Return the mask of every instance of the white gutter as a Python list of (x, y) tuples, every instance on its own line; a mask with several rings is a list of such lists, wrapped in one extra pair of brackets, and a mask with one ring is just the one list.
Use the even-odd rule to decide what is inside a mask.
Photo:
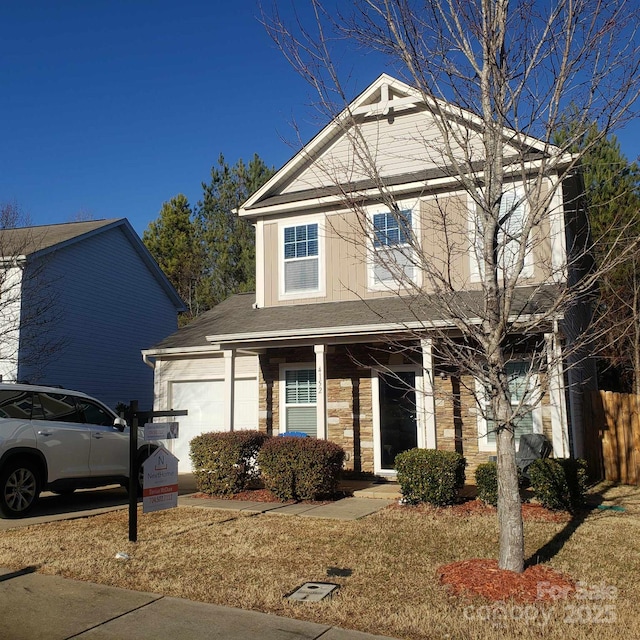
[(14, 266), (25, 263), (27, 259), (27, 255), (18, 255), (16, 256), (0, 257), (0, 264), (5, 265), (10, 265)]
[(200, 354), (205, 355), (220, 351), (220, 346), (213, 344), (193, 347), (178, 347), (158, 349), (154, 349), (142, 350), (143, 361), (148, 364), (147, 360), (150, 357), (159, 357), (165, 355), (196, 355)]
[(155, 362), (150, 361), (149, 358), (149, 353), (144, 351), (142, 351), (142, 358), (144, 363), (152, 369), (155, 370)]

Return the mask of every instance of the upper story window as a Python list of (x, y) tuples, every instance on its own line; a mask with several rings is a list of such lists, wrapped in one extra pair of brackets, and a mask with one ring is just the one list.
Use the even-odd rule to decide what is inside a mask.
[[(497, 237), (498, 261), (498, 269), (503, 277), (509, 277), (514, 275), (518, 262), (520, 249), (523, 239), (524, 228), (527, 222), (528, 210), (524, 190), (519, 187), (509, 187), (503, 193), (500, 201), (499, 218), (501, 222)], [(483, 225), (474, 203), (471, 210), (477, 213), (471, 216), (470, 223), (470, 229), (473, 240), (473, 246), (471, 258), (471, 275), (474, 280), (481, 280), (484, 273), (483, 248)], [(531, 246), (527, 246), (523, 266), (519, 276), (524, 277), (533, 277), (533, 255)]]
[(283, 247), (284, 267), (284, 294), (319, 291), (319, 240), (318, 223), (284, 226), (284, 243)]
[(512, 189), (504, 192), (501, 199), (499, 216), (504, 222), (501, 227), (499, 242), (501, 265), (506, 273), (512, 273), (516, 267), (526, 220), (526, 212), (523, 192), (518, 189)]
[(390, 285), (396, 286), (411, 281), (415, 281), (416, 271), (414, 260), (414, 252), (411, 245), (412, 235), (412, 213), (409, 209), (393, 213), (389, 212), (374, 213), (372, 217), (373, 237), (373, 252), (369, 279), (371, 288), (384, 288)]

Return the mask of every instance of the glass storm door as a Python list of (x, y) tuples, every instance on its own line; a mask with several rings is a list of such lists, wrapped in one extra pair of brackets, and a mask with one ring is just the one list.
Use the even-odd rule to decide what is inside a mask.
[(386, 471), (394, 469), (394, 461), (397, 454), (418, 446), (417, 414), (416, 401), (416, 371), (398, 371), (391, 373), (379, 374), (380, 434), (380, 469)]

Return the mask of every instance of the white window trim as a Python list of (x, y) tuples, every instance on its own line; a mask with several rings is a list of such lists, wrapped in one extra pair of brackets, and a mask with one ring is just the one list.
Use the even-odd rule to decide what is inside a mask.
[(266, 281), (265, 274), (265, 266), (264, 257), (265, 249), (264, 245), (265, 239), (265, 227), (263, 218), (259, 218), (255, 224), (255, 263), (256, 285), (256, 304), (258, 308), (264, 307), (265, 301), (265, 285)]
[[(386, 213), (390, 213), (389, 207), (384, 205), (376, 205), (367, 208), (366, 214), (368, 219), (367, 226), (372, 230), (367, 239), (367, 287), (369, 291), (395, 291), (399, 288), (406, 289), (402, 284), (395, 281), (385, 282), (377, 282), (375, 276), (375, 263), (376, 249), (374, 245), (373, 216), (377, 214)], [(396, 203), (400, 211), (411, 211), (411, 227), (414, 236), (419, 246), (421, 242), (420, 209), (420, 200), (413, 200), (409, 201), (399, 201)], [(414, 267), (414, 275), (412, 280), (415, 286), (420, 288), (422, 281), (422, 275), (421, 270), (417, 264)], [(398, 245), (401, 246), (410, 246), (408, 245)], [(415, 253), (416, 249), (411, 250)]]
[[(542, 409), (540, 396), (539, 375), (534, 373), (529, 379), (530, 395), (531, 400), (529, 404), (533, 405), (532, 414), (532, 421), (533, 433), (542, 434), (543, 430)], [(478, 443), (478, 450), (485, 452), (496, 452), (497, 448), (497, 442), (489, 443), (487, 435), (487, 422), (484, 415), (483, 407), (476, 407), (477, 415)], [(476, 379), (475, 381), (476, 397), (485, 407), (488, 403), (482, 383)], [(518, 446), (518, 441), (516, 441), (516, 449)]]
[[(475, 241), (477, 229), (476, 224), (476, 204), (470, 194), (467, 194), (468, 229), (470, 238), (469, 253), (469, 264), (470, 282), (477, 283), (484, 281), (481, 267), (478, 258)], [(526, 252), (522, 270), (518, 277), (520, 279), (534, 278), (534, 252), (535, 248), (531, 242), (531, 233), (527, 241), (530, 249)], [(505, 190), (512, 190), (516, 192), (519, 198), (524, 196), (524, 191), (522, 186), (505, 183)], [(528, 203), (524, 200), (522, 204), (525, 210), (525, 220), (530, 214)]]
[[(326, 277), (325, 258), (325, 231), (324, 216), (306, 216), (282, 219), (278, 224), (278, 263), (279, 285), (279, 300), (290, 300), (320, 297), (326, 296), (326, 286), (325, 281)], [(289, 293), (285, 291), (285, 271), (284, 267), (285, 263), (284, 252), (284, 230), (285, 228), (313, 224), (318, 224), (318, 289), (299, 291)]]
[[(317, 407), (318, 403), (317, 396), (318, 392), (316, 379), (316, 403), (289, 405), (286, 402), (286, 372), (297, 370), (310, 370), (316, 372), (317, 375), (315, 362), (307, 362), (305, 363), (288, 363), (280, 364), (279, 369), (279, 433), (283, 434), (287, 432), (286, 423), (286, 411), (288, 406), (309, 407)], [(317, 435), (319, 426), (316, 425)]]

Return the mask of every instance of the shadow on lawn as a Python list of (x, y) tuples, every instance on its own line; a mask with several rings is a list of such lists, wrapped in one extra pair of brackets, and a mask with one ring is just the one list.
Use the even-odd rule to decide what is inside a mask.
[(604, 499), (602, 495), (598, 493), (590, 495), (588, 502), (584, 508), (573, 514), (571, 520), (567, 522), (564, 528), (555, 535), (549, 541), (530, 556), (525, 562), (525, 567), (532, 566), (550, 561), (553, 557), (557, 555), (574, 533), (583, 523), (593, 510), (597, 509), (599, 505), (603, 503)]

